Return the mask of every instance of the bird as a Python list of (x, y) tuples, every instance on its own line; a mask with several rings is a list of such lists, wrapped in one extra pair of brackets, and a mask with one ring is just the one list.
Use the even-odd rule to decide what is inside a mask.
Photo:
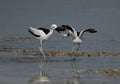
[(53, 34), (53, 32), (57, 27), (57, 25), (56, 24), (52, 24), (50, 28), (51, 29), (43, 28), (45, 27), (37, 28), (29, 27), (28, 31), (34, 36), (36, 37), (36, 38), (40, 43), (39, 49), (41, 52), (44, 58), (45, 60), (46, 58), (45, 53), (43, 51), (43, 46), (42, 48), (43, 44), (43, 41), (45, 41), (50, 38)]
[[(83, 34), (86, 32), (92, 33), (96, 33), (98, 31), (96, 29), (90, 28), (85, 29), (80, 32), (78, 32), (75, 30), (76, 29), (71, 26), (66, 24), (64, 24), (60, 26), (56, 29), (63, 37), (67, 37), (71, 36), (75, 37), (73, 39), (73, 46), (72, 51), (74, 51), (75, 44), (76, 45), (78, 45), (77, 50), (78, 51), (81, 43), (82, 43), (83, 38)], [(62, 32), (67, 30), (69, 32), (67, 34), (63, 34)]]
[[(83, 34), (86, 32), (92, 33), (96, 33), (98, 31), (96, 29), (90, 28), (85, 29), (79, 32), (76, 31), (75, 28), (72, 27), (72, 26), (65, 24), (64, 24), (60, 26), (56, 29), (60, 34), (61, 35), (64, 37), (74, 36), (73, 37), (73, 46), (72, 51), (74, 51), (74, 46), (77, 45), (78, 45), (77, 50), (78, 52), (81, 43), (82, 43), (83, 38)], [(74, 72), (73, 81), (74, 84), (80, 84), (81, 83), (80, 78), (79, 74), (80, 75), (78, 72)], [(77, 70), (76, 62), (76, 58), (74, 56), (73, 58), (71, 57), (73, 61), (71, 61), (72, 69)], [(68, 33), (66, 34), (61, 33), (65, 31), (68, 31)]]

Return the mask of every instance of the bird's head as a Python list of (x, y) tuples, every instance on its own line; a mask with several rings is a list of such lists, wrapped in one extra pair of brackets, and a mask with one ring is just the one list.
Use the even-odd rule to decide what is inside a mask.
[(57, 28), (57, 25), (56, 24), (52, 24), (51, 26), (51, 30), (52, 28), (53, 30)]

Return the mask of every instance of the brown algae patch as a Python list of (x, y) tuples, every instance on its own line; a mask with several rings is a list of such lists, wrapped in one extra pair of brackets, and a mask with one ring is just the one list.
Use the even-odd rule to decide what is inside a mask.
[(114, 69), (115, 70), (109, 69), (107, 70), (96, 70), (96, 72), (104, 73), (110, 76), (116, 75), (120, 75), (120, 70)]
[(73, 69), (73, 72), (77, 72), (82, 73), (83, 72), (92, 73), (90, 72), (95, 73), (101, 73), (105, 74), (109, 76), (120, 75), (120, 70), (116, 69), (105, 69), (107, 70), (101, 69), (95, 70), (89, 69), (91, 70), (79, 69)]
[[(79, 51), (75, 52), (68, 52), (57, 50), (56, 51), (54, 50), (52, 51), (44, 51), (46, 56), (86, 56), (91, 57), (106, 56), (120, 56), (120, 53), (115, 53), (101, 52), (77, 52)], [(27, 49), (22, 49), (12, 48), (8, 48), (3, 46), (1, 47), (0, 48), (0, 52), (4, 52), (16, 54), (29, 55), (42, 55), (42, 54), (39, 50)]]
[(35, 38), (31, 37), (3, 37), (5, 38), (1, 38), (0, 41), (5, 42), (14, 42), (18, 41), (31, 40)]
[[(44, 51), (45, 53), (45, 55), (50, 56), (86, 56), (91, 57), (106, 56), (111, 56), (109, 57), (114, 56), (120, 56), (120, 53), (113, 53), (98, 51), (100, 52), (78, 52), (80, 51), (72, 52), (67, 52), (59, 50), (53, 50), (51, 51)], [(16, 54), (31, 55), (42, 55), (42, 53), (40, 51), (31, 49), (26, 49), (12, 48), (4, 46), (0, 46), (0, 52), (4, 52)], [(5, 37), (0, 39), (0, 41), (5, 42), (11, 42), (20, 41), (29, 40), (33, 40), (36, 38), (25, 36), (21, 37)]]

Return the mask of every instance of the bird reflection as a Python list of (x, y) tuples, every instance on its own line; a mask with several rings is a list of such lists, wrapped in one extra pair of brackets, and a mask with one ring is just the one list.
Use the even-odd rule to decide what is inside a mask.
[(80, 77), (80, 76), (77, 77), (73, 76), (72, 80), (68, 80), (63, 83), (64, 84), (82, 84)]
[(40, 70), (39, 75), (33, 78), (28, 82), (31, 84), (50, 84), (51, 80), (49, 75), (47, 73), (43, 72), (43, 70), (45, 63), (44, 62), (40, 64)]
[(80, 77), (80, 76), (77, 77), (73, 76), (73, 84), (82, 84)]
[[(72, 84), (82, 84), (81, 80), (80, 73), (75, 70), (78, 70), (77, 63), (76, 65), (76, 60), (73, 61), (71, 61), (72, 68), (73, 78), (72, 76), (73, 81), (72, 79)], [(76, 71), (73, 71), (74, 70)]]

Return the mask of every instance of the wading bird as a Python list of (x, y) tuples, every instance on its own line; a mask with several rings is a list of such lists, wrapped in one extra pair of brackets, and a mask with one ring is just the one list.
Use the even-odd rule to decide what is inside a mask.
[[(73, 39), (73, 46), (72, 51), (74, 51), (75, 44), (76, 45), (78, 45), (77, 50), (79, 50), (80, 45), (82, 42), (83, 38), (83, 34), (86, 32), (92, 33), (96, 33), (98, 31), (92, 28), (90, 28), (80, 31), (82, 32), (77, 32), (73, 27), (65, 24), (66, 25), (62, 25), (60, 26), (56, 29), (63, 37), (67, 37), (71, 36), (75, 37)], [(73, 84), (81, 84), (80, 76), (79, 72), (75, 71), (77, 72), (74, 72), (73, 79)], [(74, 60), (76, 60), (74, 56), (73, 61), (71, 61), (72, 69), (77, 70), (77, 68), (76, 61)], [(67, 34), (63, 34), (62, 32), (67, 30), (69, 32)]]
[[(65, 24), (66, 25), (62, 25), (60, 26), (56, 29), (63, 37), (67, 37), (72, 36), (74, 37), (73, 42), (73, 46), (72, 51), (74, 51), (75, 44), (78, 45), (77, 50), (79, 50), (79, 47), (82, 42), (83, 38), (83, 34), (86, 32), (92, 33), (96, 33), (97, 31), (97, 30), (90, 28), (80, 31), (82, 32), (77, 32), (74, 28), (70, 26)], [(62, 34), (62, 31), (65, 31), (68, 30), (68, 34)]]
[(57, 28), (57, 25), (56, 24), (52, 24), (50, 29), (42, 28), (37, 28), (29, 27), (29, 32), (36, 37), (36, 38), (40, 43), (39, 49), (44, 57), (45, 60), (46, 57), (44, 51), (43, 53), (43, 48), (42, 47), (43, 41), (47, 40), (49, 38), (53, 35), (53, 31)]

